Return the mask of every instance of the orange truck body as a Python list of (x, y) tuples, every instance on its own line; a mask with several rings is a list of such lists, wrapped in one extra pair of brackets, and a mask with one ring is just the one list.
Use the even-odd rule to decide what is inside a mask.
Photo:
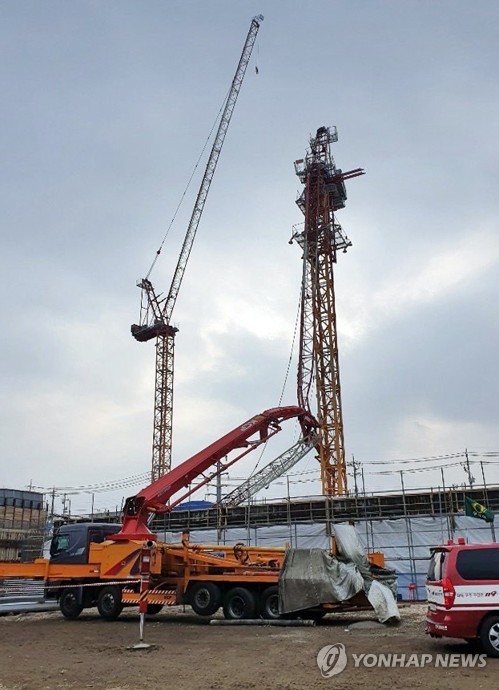
[[(175, 605), (187, 603), (186, 592), (192, 583), (206, 581), (218, 583), (225, 588), (238, 585), (251, 587), (258, 590), (277, 583), (285, 552), (284, 548), (247, 547), (239, 544), (234, 547), (215, 545), (191, 545), (185, 533), (181, 545), (154, 541), (146, 546), (142, 541), (108, 541), (90, 544), (88, 564), (58, 563), (42, 558), (26, 563), (0, 562), (0, 581), (10, 578), (44, 581), (48, 597), (57, 598), (63, 590), (72, 587), (89, 587), (93, 594), (86, 601), (93, 601), (98, 594), (98, 590), (109, 583), (118, 584), (122, 589), (122, 603), (126, 605), (138, 605), (141, 599), (153, 605)], [(150, 559), (149, 571), (146, 577), (141, 573), (141, 560), (145, 549)], [(147, 590), (141, 594), (140, 582), (147, 579)]]
[[(122, 541), (108, 541), (90, 544), (88, 564), (59, 563), (43, 558), (27, 563), (0, 562), (0, 581), (10, 578), (43, 581), (48, 599), (58, 600), (63, 592), (72, 588), (83, 590), (82, 601), (88, 606), (95, 605), (102, 588), (110, 584), (119, 587), (121, 594), (121, 603), (126, 606), (138, 606), (141, 602), (154, 607), (190, 604), (189, 590), (197, 583), (214, 583), (223, 592), (235, 587), (245, 587), (260, 596), (267, 588), (278, 585), (279, 575), (286, 549), (280, 548), (250, 547), (238, 544), (233, 547), (219, 544), (209, 545), (190, 544), (187, 532), (179, 545), (162, 542)], [(383, 554), (375, 553), (368, 558), (374, 564), (383, 566)], [(145, 576), (141, 562), (146, 551), (149, 560), (148, 571)], [(337, 605), (325, 605), (324, 609), (333, 610)]]
[[(51, 559), (38, 559), (30, 563), (0, 563), (0, 583), (10, 579), (9, 587), (17, 581), (42, 581), (46, 598), (58, 601), (62, 613), (69, 618), (76, 618), (82, 610), (96, 605), (101, 616), (111, 620), (119, 615), (123, 606), (138, 604), (141, 612), (156, 613), (162, 606), (188, 603), (200, 615), (212, 615), (222, 604), (226, 618), (278, 617), (278, 581), (285, 554), (285, 548), (248, 547), (238, 543), (233, 547), (217, 545), (191, 545), (185, 532), (181, 544), (161, 543), (149, 529), (150, 514), (166, 512), (204, 485), (219, 472), (224, 471), (280, 431), (282, 421), (298, 418), (304, 438), (312, 444), (317, 421), (301, 407), (290, 406), (269, 409), (251, 418), (147, 486), (136, 495), (126, 499), (122, 526), (112, 526), (95, 524), (64, 526), (60, 530), (81, 530), (72, 547), (67, 533), (66, 546), (59, 548), (58, 541), (61, 535), (55, 535), (51, 546)], [(210, 477), (204, 474), (214, 466), (218, 467)]]

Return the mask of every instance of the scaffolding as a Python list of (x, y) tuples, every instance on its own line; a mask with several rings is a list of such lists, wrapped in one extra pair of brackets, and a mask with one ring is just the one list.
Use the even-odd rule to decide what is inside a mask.
[(472, 542), (496, 542), (495, 525), (465, 515), (465, 497), (486, 505), (493, 512), (499, 512), (499, 485), (437, 487), (406, 491), (401, 477), (402, 490), (376, 493), (360, 492), (352, 496), (291, 498), (288, 491), (288, 497), (267, 501), (249, 501), (244, 505), (198, 510), (175, 511), (155, 518), (153, 528), (162, 538), (176, 540), (184, 529), (191, 532), (191, 541), (226, 543), (244, 542), (250, 545), (274, 546), (287, 544), (292, 547), (312, 547), (329, 548), (328, 534), (334, 533), (334, 525), (347, 522), (355, 526), (359, 540), (368, 552), (383, 551), (388, 566), (397, 570), (399, 592), (404, 600), (424, 600), (426, 596), (424, 585), (430, 548), (462, 536)]

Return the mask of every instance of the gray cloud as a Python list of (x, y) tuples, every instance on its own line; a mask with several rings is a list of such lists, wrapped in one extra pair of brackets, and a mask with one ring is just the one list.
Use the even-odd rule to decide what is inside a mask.
[[(458, 451), (466, 445), (497, 451), (498, 244), (497, 239), (497, 22), (497, 2), (393, 2), (235, 3), (111, 2), (3, 2), (1, 83), (4, 104), (1, 129), (2, 289), (0, 484), (79, 484), (147, 471), (152, 420), (153, 347), (136, 345), (127, 331), (137, 315), (139, 294), (134, 283), (147, 269), (230, 82), (252, 11), (266, 14), (255, 55), (260, 75), (250, 67), (228, 135), (175, 314), (181, 328), (177, 343), (175, 449), (179, 459), (261, 408), (274, 405), (281, 389), (293, 329), (300, 276), (299, 251), (287, 244), (293, 224), (302, 220), (293, 200), (299, 185), (291, 164), (304, 153), (308, 136), (321, 124), (337, 124), (341, 136), (334, 153), (340, 168), (365, 167), (369, 175), (348, 184), (349, 205), (338, 217), (355, 245), (337, 266), (337, 292), (347, 448), (363, 461)], [(193, 198), (192, 193), (167, 243), (153, 280), (166, 290)], [(295, 362), (286, 392), (286, 402), (294, 402)], [(420, 475), (418, 483), (437, 480)]]

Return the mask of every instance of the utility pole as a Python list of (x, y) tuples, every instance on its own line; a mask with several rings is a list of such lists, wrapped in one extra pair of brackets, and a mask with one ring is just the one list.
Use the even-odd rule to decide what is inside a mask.
[(290, 482), (289, 475), (286, 476), (287, 492), (287, 517), (290, 536), (290, 547), (293, 543), (292, 532), (291, 509)]
[(449, 507), (452, 514), (453, 510), (452, 502), (450, 508), (447, 497), (445, 480), (444, 473), (444, 469), (442, 466), (441, 468), (442, 488), (444, 496), (444, 508), (447, 515), (446, 517), (447, 525), (448, 538), (450, 539), (452, 538), (451, 521), (450, 523), (451, 518), (449, 516)]
[(221, 471), (222, 467), (221, 461), (219, 460), (216, 465), (217, 469), (216, 484), (216, 501), (218, 505), (222, 499), (222, 475)]
[[(489, 501), (488, 492), (485, 475), (483, 463), (483, 461), (480, 461), (480, 464), (483, 482), (485, 502), (488, 509), (489, 506)], [(496, 543), (496, 536), (494, 522), (491, 523), (491, 530), (494, 543), (495, 541)]]
[(53, 524), (54, 514), (55, 494), (55, 487), (53, 487), (51, 494), (51, 518)]
[(360, 462), (356, 462), (355, 459), (354, 455), (352, 453), (352, 466), (354, 478), (354, 486), (355, 496), (357, 499), (358, 495), (358, 485), (357, 481), (358, 471), (361, 467)]
[[(365, 468), (361, 467), (361, 472), (362, 486), (363, 496), (364, 514), (364, 518), (366, 533), (366, 541), (367, 547), (369, 550), (369, 534), (367, 514), (367, 504), (366, 491), (365, 482), (364, 469)], [(372, 529), (371, 531), (371, 538), (372, 536)], [(372, 543), (372, 537), (371, 540)]]
[(465, 461), (462, 465), (468, 477), (468, 481), (469, 483), (470, 489), (473, 489), (473, 484), (475, 483), (475, 479), (471, 472), (469, 457), (468, 452), (466, 447), (465, 452)]

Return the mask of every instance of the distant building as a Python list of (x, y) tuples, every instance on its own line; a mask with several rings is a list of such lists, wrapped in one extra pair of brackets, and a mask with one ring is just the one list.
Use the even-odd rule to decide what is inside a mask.
[(13, 489), (0, 488), (0, 560), (29, 560), (40, 555), (47, 521), (47, 510), (42, 492), (24, 491)]

